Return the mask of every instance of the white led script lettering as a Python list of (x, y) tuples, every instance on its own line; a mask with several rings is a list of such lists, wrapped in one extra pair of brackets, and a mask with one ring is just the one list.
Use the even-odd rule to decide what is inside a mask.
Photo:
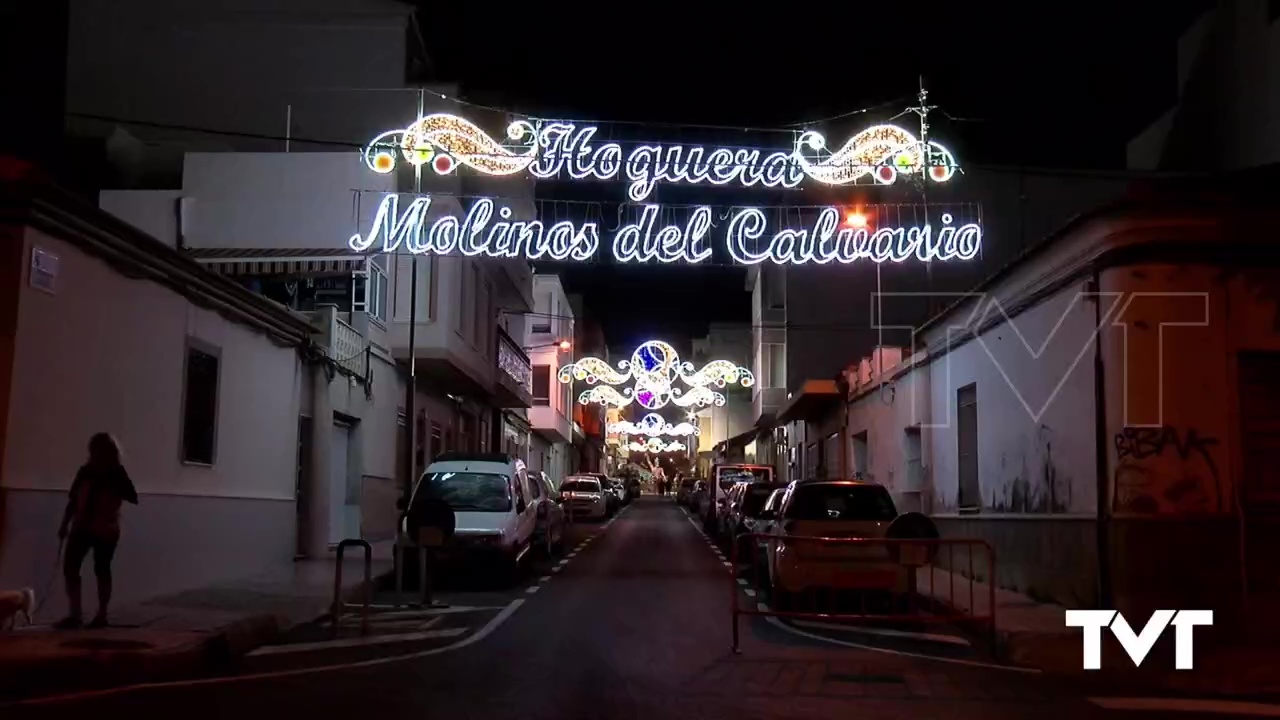
[(495, 214), (495, 203), (489, 199), (478, 199), (462, 221), (453, 216), (439, 217), (427, 227), (427, 220), (431, 201), (429, 197), (417, 197), (400, 213), (398, 194), (388, 194), (380, 204), (371, 228), (365, 235), (355, 234), (348, 241), (349, 248), (357, 252), (370, 252), (381, 236), (381, 253), (397, 253), (402, 245), (407, 253), (446, 255), (458, 252), (464, 255), (503, 258), (523, 257), (532, 260), (546, 259), (584, 261), (594, 257), (599, 247), (599, 234), (596, 223), (557, 222), (546, 229), (541, 221), (511, 221), (512, 210), (505, 206), (497, 208), (498, 221), (490, 224)]
[[(427, 223), (431, 201), (429, 197), (416, 197), (400, 212), (400, 195), (389, 194), (383, 198), (368, 233), (351, 235), (348, 245), (355, 252), (368, 252), (479, 256), (536, 260), (585, 261), (595, 257), (601, 243), (597, 223), (562, 221), (547, 227), (540, 221), (512, 221), (513, 211), (488, 199), (477, 200), (462, 220), (449, 215)], [(976, 222), (955, 226), (951, 214), (942, 214), (940, 228), (928, 224), (909, 227), (841, 228), (838, 208), (823, 208), (811, 226), (803, 229), (783, 228), (770, 234), (765, 213), (757, 208), (735, 210), (725, 226), (724, 241), (727, 253), (737, 264), (850, 264), (858, 261), (883, 262), (971, 260), (981, 251), (982, 229)], [(683, 225), (658, 225), (659, 205), (644, 205), (639, 221), (622, 226), (613, 236), (611, 246), (614, 259), (621, 263), (698, 263), (712, 258), (713, 250), (707, 238), (713, 225), (711, 207), (694, 208)]]

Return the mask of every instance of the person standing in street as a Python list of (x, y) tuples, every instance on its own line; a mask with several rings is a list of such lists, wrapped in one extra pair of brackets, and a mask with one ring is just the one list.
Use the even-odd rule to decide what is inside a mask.
[(125, 502), (137, 505), (138, 497), (130, 477), (121, 463), (119, 447), (108, 433), (97, 433), (89, 440), (89, 460), (78, 471), (70, 490), (68, 503), (59, 531), (59, 539), (65, 542), (63, 570), (70, 610), (68, 617), (58, 623), (56, 627), (66, 629), (80, 627), (82, 623), (81, 567), (86, 557), (92, 552), (98, 594), (98, 611), (88, 627), (98, 628), (107, 627), (107, 614), (112, 592), (112, 562), (120, 537), (120, 509)]

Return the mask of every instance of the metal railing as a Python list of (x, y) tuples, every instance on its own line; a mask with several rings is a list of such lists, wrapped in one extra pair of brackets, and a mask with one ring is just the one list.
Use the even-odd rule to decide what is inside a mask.
[(367, 345), (364, 337), (350, 325), (341, 319), (335, 317), (335, 321), (332, 327), (331, 344), (331, 353), (335, 360), (358, 377), (366, 377), (368, 360)]
[[(730, 550), (731, 566), (728, 572), (732, 596), (732, 649), (739, 652), (739, 616), (765, 616), (825, 621), (948, 623), (970, 630), (982, 628), (995, 648), (996, 595), (994, 550), (982, 539), (902, 539), (801, 536), (746, 533), (734, 537)], [(807, 595), (814, 601), (801, 608), (797, 602), (781, 605), (775, 569), (779, 544), (798, 555), (798, 560), (787, 559), (789, 572), (800, 576), (798, 596)], [(750, 575), (759, 587), (768, 589), (770, 603), (747, 609), (741, 605), (738, 575), (743, 550), (749, 552)], [(885, 611), (872, 613), (867, 592), (880, 594)], [(968, 574), (958, 578), (956, 556), (962, 551), (968, 562)], [(848, 611), (840, 601), (846, 592), (857, 596), (857, 611)], [(977, 568), (986, 570), (986, 590), (978, 591)], [(985, 557), (985, 563), (975, 563), (975, 554)], [(945, 557), (945, 566), (937, 562)]]
[[(369, 616), (373, 593), (372, 572), (372, 547), (367, 541), (360, 539), (344, 539), (337, 545), (334, 587), (334, 593), (331, 614), (333, 633), (336, 637), (340, 629), (343, 611), (351, 607), (361, 607), (361, 635), (367, 635), (369, 630)], [(354, 546), (363, 548), (364, 554), (364, 571), (363, 602), (359, 605), (347, 604), (344, 598), (342, 582), (345, 548)]]

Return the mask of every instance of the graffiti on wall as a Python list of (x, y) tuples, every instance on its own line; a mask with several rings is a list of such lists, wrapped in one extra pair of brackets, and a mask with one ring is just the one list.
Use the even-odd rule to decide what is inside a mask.
[(1220, 512), (1224, 509), (1220, 474), (1214, 455), (1219, 442), (1216, 438), (1202, 434), (1194, 428), (1179, 429), (1169, 425), (1154, 427), (1126, 427), (1114, 436), (1116, 463), (1113, 475), (1112, 506), (1115, 511), (1142, 514), (1157, 514), (1163, 511), (1182, 513)]

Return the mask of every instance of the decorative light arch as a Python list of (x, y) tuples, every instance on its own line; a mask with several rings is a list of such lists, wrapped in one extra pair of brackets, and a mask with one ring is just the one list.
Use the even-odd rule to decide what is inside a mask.
[(655, 413), (648, 413), (637, 423), (624, 420), (608, 424), (608, 433), (613, 433), (629, 435), (642, 435), (650, 437), (700, 435), (700, 429), (689, 422), (682, 422), (674, 425), (668, 422), (661, 416)]
[(654, 437), (649, 439), (644, 443), (633, 441), (628, 445), (628, 449), (633, 452), (646, 452), (653, 453), (674, 452), (686, 450), (687, 446), (683, 443), (676, 441), (665, 442), (658, 438)]
[[(724, 406), (725, 396), (716, 390), (734, 384), (750, 388), (755, 382), (753, 374), (746, 368), (725, 360), (713, 360), (696, 371), (693, 363), (681, 361), (676, 350), (667, 342), (651, 340), (637, 347), (629, 360), (620, 361), (615, 369), (602, 359), (587, 357), (562, 367), (558, 375), (560, 383), (584, 382), (595, 386), (579, 395), (579, 402), (585, 404), (594, 403), (624, 408), (634, 402), (649, 410), (657, 410), (670, 404), (682, 407)], [(674, 386), (677, 380), (687, 385), (687, 389)], [(613, 386), (633, 383), (620, 391)]]

